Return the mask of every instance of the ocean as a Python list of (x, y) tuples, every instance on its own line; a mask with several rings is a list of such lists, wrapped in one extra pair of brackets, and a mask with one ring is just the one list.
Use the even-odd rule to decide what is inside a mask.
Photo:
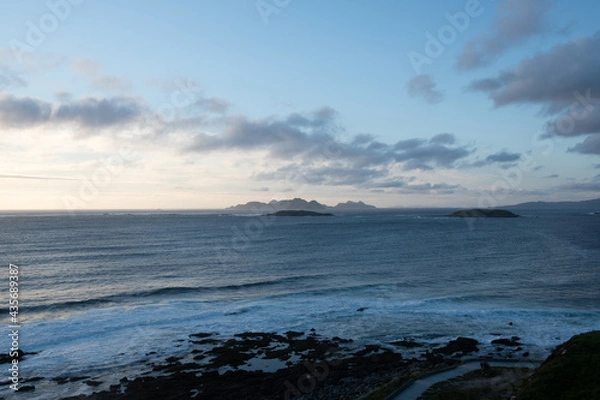
[[(316, 330), (322, 336), (352, 338), (357, 342), (387, 344), (395, 339), (411, 339), (434, 346), (463, 335), (487, 343), (499, 336), (518, 336), (534, 357), (543, 358), (556, 345), (581, 332), (600, 329), (600, 216), (575, 210), (517, 211), (522, 218), (463, 219), (446, 217), (449, 210), (394, 209), (360, 213), (342, 213), (332, 217), (270, 217), (214, 211), (49, 213), (4, 213), (0, 215), (0, 255), (3, 264), (5, 331), (9, 333), (9, 263), (19, 266), (19, 347), (32, 354), (19, 363), (21, 377), (50, 377), (88, 374), (114, 370), (134, 370), (140, 362), (186, 351), (187, 335), (198, 332), (217, 332), (224, 336), (247, 331), (283, 332)], [(0, 345), (8, 352), (11, 344), (8, 334)]]

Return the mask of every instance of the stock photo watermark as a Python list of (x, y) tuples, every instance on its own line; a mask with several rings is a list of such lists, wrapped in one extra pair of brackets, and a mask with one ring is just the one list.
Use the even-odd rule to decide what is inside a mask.
[(8, 368), (9, 375), (8, 378), (10, 382), (10, 388), (15, 391), (18, 391), (19, 379), (19, 331), (20, 327), (18, 315), (19, 313), (19, 266), (12, 264), (8, 264), (9, 290), (8, 296), (10, 324), (8, 326), (9, 331), (8, 335), (10, 339), (10, 347), (9, 354), (11, 361), (10, 368)]
[(434, 34), (430, 31), (425, 31), (425, 41), (422, 52), (411, 50), (406, 54), (413, 68), (417, 74), (421, 74), (423, 65), (431, 65), (435, 59), (439, 58), (445, 51), (447, 47), (455, 43), (460, 34), (464, 33), (469, 27), (472, 19), (479, 17), (483, 14), (484, 8), (479, 0), (466, 0), (464, 4), (463, 11), (458, 11), (454, 13), (446, 12), (443, 17), (448, 23), (441, 26)]
[(74, 9), (84, 3), (86, 0), (49, 0), (45, 3), (47, 11), (36, 18), (25, 20), (25, 34), (22, 40), (14, 38), (9, 41), (9, 46), (12, 51), (15, 58), (19, 63), (23, 62), (24, 53), (32, 53), (38, 48), (47, 40), (48, 36), (55, 32), (60, 26), (64, 22), (71, 16)]
[(268, 26), (271, 16), (274, 14), (278, 14), (292, 3), (292, 0), (257, 0), (255, 3), (255, 7), (264, 24)]
[[(330, 366), (334, 367), (340, 365), (341, 360), (337, 358), (334, 358), (330, 360), (313, 363), (306, 361), (302, 364), (308, 372), (300, 376), (297, 380), (295, 385), (287, 379), (284, 383), (286, 390), (284, 393), (284, 399), (287, 400), (299, 398), (314, 391), (316, 388), (318, 382), (322, 382), (329, 376)], [(335, 347), (331, 347), (326, 350), (330, 355), (334, 355), (339, 350)]]

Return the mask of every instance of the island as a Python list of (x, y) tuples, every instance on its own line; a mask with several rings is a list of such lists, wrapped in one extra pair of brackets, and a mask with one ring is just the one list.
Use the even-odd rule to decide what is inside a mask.
[(310, 211), (302, 210), (281, 210), (283, 211), (278, 211), (274, 213), (266, 214), (267, 216), (286, 217), (293, 217), (314, 216), (333, 216), (333, 214), (329, 213), (322, 213)]
[(466, 210), (462, 210), (456, 211), (450, 214), (449, 213), (449, 217), (474, 218), (514, 218), (520, 216), (507, 210), (499, 209), (468, 209)]
[(361, 201), (348, 201), (344, 203), (340, 203), (335, 206), (330, 206), (320, 203), (315, 200), (307, 201), (301, 198), (293, 198), (295, 199), (277, 200), (272, 200), (268, 203), (253, 201), (244, 204), (240, 204), (228, 207), (227, 210), (240, 211), (267, 212), (271, 212), (291, 210), (304, 210), (318, 212), (336, 211), (343, 212), (354, 212), (373, 211), (378, 209), (375, 206), (367, 204)]

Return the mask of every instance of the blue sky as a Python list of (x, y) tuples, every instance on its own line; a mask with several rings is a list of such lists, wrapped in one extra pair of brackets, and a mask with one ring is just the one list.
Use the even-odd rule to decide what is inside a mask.
[(594, 1), (492, 0), (434, 1), (282, 0), (142, 1), (49, 0), (5, 5), (0, 20), (0, 144), (5, 150), (0, 163), (0, 209), (219, 208), (246, 201), (302, 197), (328, 203), (360, 199), (378, 206), (495, 206), (533, 200), (579, 200), (600, 197), (600, 29), (596, 16), (600, 7)]

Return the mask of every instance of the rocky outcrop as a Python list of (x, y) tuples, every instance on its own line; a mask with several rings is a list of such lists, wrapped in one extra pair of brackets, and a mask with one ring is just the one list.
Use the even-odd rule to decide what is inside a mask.
[(333, 216), (333, 214), (329, 213), (320, 213), (311, 211), (301, 210), (281, 210), (283, 211), (278, 211), (274, 213), (266, 214), (267, 216), (286, 217), (294, 217), (315, 216)]
[(452, 217), (473, 218), (510, 218), (519, 217), (518, 215), (511, 212), (507, 210), (497, 209), (469, 209), (465, 210), (461, 210), (453, 212), (448, 216)]

